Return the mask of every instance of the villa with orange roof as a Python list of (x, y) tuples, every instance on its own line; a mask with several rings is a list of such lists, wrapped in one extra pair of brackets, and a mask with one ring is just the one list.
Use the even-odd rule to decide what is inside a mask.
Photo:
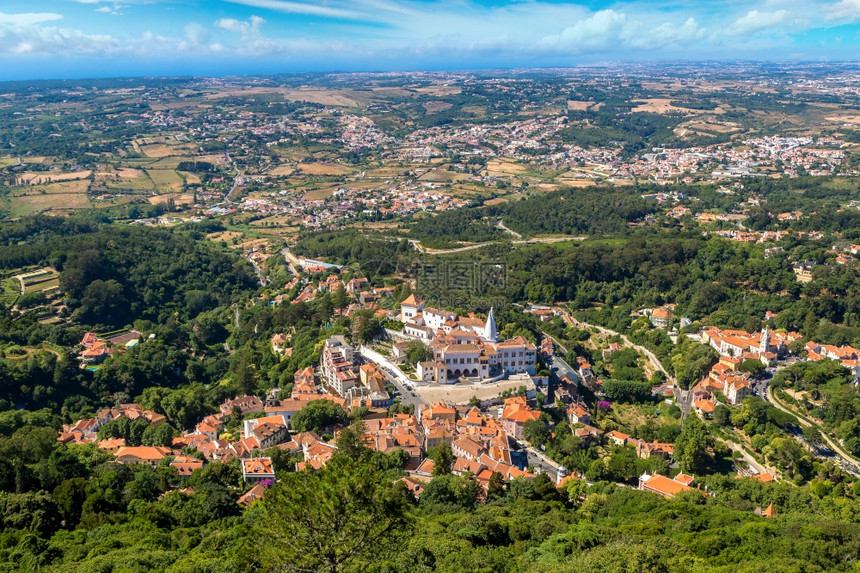
[(515, 397), (506, 399), (501, 419), (503, 428), (506, 432), (518, 440), (522, 439), (522, 431), (525, 423), (531, 420), (536, 420), (540, 418), (540, 412), (531, 409), (528, 405), (525, 397)]
[(133, 447), (123, 447), (118, 449), (115, 454), (116, 461), (123, 464), (146, 464), (155, 467), (163, 458), (174, 453), (169, 448), (152, 446), (137, 446)]
[(639, 484), (638, 489), (642, 491), (649, 491), (670, 499), (685, 491), (690, 491), (694, 489), (686, 482), (688, 477), (683, 474), (679, 474), (682, 480), (673, 479), (657, 474), (652, 475), (644, 474), (639, 479)]
[(247, 483), (257, 483), (266, 480), (275, 480), (275, 472), (273, 468), (273, 464), (271, 458), (255, 458), (251, 459), (242, 460), (242, 470), (243, 480)]

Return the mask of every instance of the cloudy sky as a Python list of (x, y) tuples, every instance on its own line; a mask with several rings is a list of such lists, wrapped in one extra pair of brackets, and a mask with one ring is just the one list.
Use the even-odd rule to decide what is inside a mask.
[(219, 74), (312, 71), (496, 68), (574, 65), (587, 62), (686, 59), (853, 60), (860, 56), (860, 0), (632, 0), (627, 2), (532, 0), (93, 0), (1, 0), (0, 5), (0, 79), (150, 75)]

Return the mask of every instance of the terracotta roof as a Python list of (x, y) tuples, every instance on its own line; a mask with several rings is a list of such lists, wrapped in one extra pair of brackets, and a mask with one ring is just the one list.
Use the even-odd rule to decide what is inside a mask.
[(419, 466), (415, 471), (418, 473), (424, 473), (432, 475), (435, 468), (435, 463), (432, 459), (428, 458), (423, 460)]
[(651, 475), (644, 483), (646, 488), (668, 497), (673, 497), (682, 492), (691, 490), (692, 488), (684, 484), (661, 475)]
[(260, 499), (262, 499), (266, 491), (266, 487), (261, 484), (257, 484), (239, 498), (237, 503), (246, 507), (250, 506), (254, 502)]
[(715, 407), (714, 403), (709, 400), (699, 400), (694, 402), (694, 408), (701, 411), (710, 413), (714, 411)]
[(123, 447), (118, 450), (115, 455), (118, 458), (128, 456), (134, 457), (142, 460), (155, 461), (159, 460), (172, 453), (170, 449), (165, 447), (139, 446), (134, 447)]
[(401, 302), (401, 305), (412, 306), (417, 307), (421, 305), (423, 301), (417, 298), (414, 294), (410, 294), (405, 300)]
[(244, 474), (249, 475), (273, 475), (274, 472), (271, 458), (253, 458), (255, 459), (242, 460)]

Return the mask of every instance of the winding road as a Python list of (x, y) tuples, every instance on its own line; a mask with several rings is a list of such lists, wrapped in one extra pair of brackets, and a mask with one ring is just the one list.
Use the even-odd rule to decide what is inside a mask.
[(855, 475), (860, 475), (860, 470), (858, 470), (857, 462), (850, 454), (846, 453), (842, 447), (828, 436), (824, 429), (804, 418), (797, 412), (783, 404), (779, 399), (775, 397), (769, 385), (767, 391), (768, 400), (778, 409), (791, 415), (797, 419), (799, 424), (803, 427), (812, 427), (818, 430), (822, 439), (828, 446), (838, 457), (843, 468), (847, 471)]
[[(419, 240), (413, 239), (407, 239), (414, 248), (423, 254), (432, 255), (442, 255), (453, 254), (478, 249), (495, 244), (509, 244), (514, 245), (537, 244), (539, 243), (548, 244), (573, 241), (583, 241), (588, 238), (584, 236), (567, 236), (563, 237), (549, 237), (526, 239), (509, 241), (489, 241), (462, 246), (449, 249), (434, 249), (422, 246)], [(398, 238), (400, 241), (403, 237)]]
[(602, 334), (609, 336), (619, 336), (626, 347), (632, 347), (638, 352), (644, 355), (649, 361), (654, 369), (660, 371), (665, 375), (667, 380), (675, 384), (676, 380), (662, 365), (654, 353), (642, 346), (632, 343), (627, 336), (607, 328), (579, 321), (570, 316), (566, 311), (562, 311), (567, 318), (566, 322), (580, 328), (593, 328)]

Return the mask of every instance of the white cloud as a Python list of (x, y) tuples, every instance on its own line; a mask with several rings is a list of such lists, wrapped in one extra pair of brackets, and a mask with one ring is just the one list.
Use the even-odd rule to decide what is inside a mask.
[(184, 27), (185, 39), (194, 45), (199, 45), (204, 44), (209, 41), (210, 35), (209, 31), (202, 25), (196, 22), (190, 22)]
[(560, 44), (583, 50), (603, 49), (616, 44), (622, 35), (628, 19), (625, 14), (609, 9), (597, 12), (593, 16), (577, 22), (572, 26), (565, 29), (559, 39)]
[(828, 8), (828, 15), (829, 19), (849, 19), (853, 21), (860, 20), (860, 0), (841, 0), (841, 1), (833, 5)]
[(705, 33), (705, 29), (701, 28), (695, 18), (689, 17), (681, 26), (677, 26), (669, 22), (661, 24), (655, 28), (640, 34), (635, 35), (630, 41), (631, 45), (642, 49), (655, 50), (674, 44), (683, 45), (702, 38)]
[(262, 8), (287, 13), (347, 19), (357, 19), (361, 18), (360, 13), (355, 11), (344, 8), (338, 8), (285, 0), (226, 0), (229, 2), (257, 8)]
[(78, 30), (49, 26), (0, 27), (0, 53), (37, 53), (69, 56), (99, 54), (108, 54), (129, 51), (121, 42), (109, 35), (99, 34), (88, 34)]
[(32, 26), (41, 23), (63, 19), (62, 15), (54, 13), (29, 13), (7, 14), (0, 11), (0, 27), (9, 26), (21, 26), (19, 27)]
[(778, 26), (787, 22), (791, 18), (792, 13), (785, 9), (772, 12), (762, 12), (758, 10), (752, 10), (748, 12), (743, 16), (737, 19), (725, 30), (725, 34), (734, 36), (750, 34)]
[(231, 18), (223, 18), (216, 21), (214, 25), (218, 28), (226, 31), (240, 34), (244, 38), (255, 38), (260, 36), (259, 27), (266, 22), (264, 18), (254, 15), (247, 21), (241, 21)]
[(105, 5), (95, 9), (96, 12), (104, 13), (116, 16), (124, 15), (123, 10), (129, 6), (114, 3), (112, 7)]
[(704, 30), (693, 17), (689, 17), (680, 25), (670, 22), (659, 22), (609, 9), (594, 13), (592, 16), (579, 20), (575, 24), (564, 29), (560, 35), (551, 35), (543, 38), (535, 45), (538, 52), (542, 49), (578, 53), (596, 53), (629, 49), (652, 50), (664, 48), (670, 45), (684, 45), (704, 36)]
[[(785, 48), (793, 39), (783, 32), (828, 25), (828, 18), (860, 18), (860, 0), (757, 0), (722, 2), (716, 10), (709, 2), (666, 0), (657, 11), (653, 3), (636, 0), (613, 4), (613, 8), (593, 12), (579, 1), (514, 0), (489, 6), (474, 0), (224, 0), (261, 14), (247, 18), (225, 17), (202, 24), (197, 22), (153, 24), (152, 32), (142, 33), (142, 24), (127, 17), (121, 26), (106, 27), (104, 18), (76, 21), (68, 29), (51, 23), (64, 17), (53, 13), (0, 14), (0, 53), (30, 53), (69, 56), (97, 53), (138, 55), (159, 58), (206, 56), (221, 58), (274, 55), (285, 56), (284, 61), (316, 60), (377, 62), (383, 67), (389, 62), (419, 66), (432, 58), (438, 61), (532, 61), (538, 65), (591, 54), (604, 54), (621, 59), (649, 50), (681, 57), (732, 57), (744, 50), (751, 54), (780, 42)], [(127, 6), (135, 6), (140, 14), (158, 15), (158, 4), (185, 3), (211, 7), (212, 0), (64, 0), (90, 6), (102, 14), (117, 14)], [(311, 16), (316, 25), (283, 27)]]

